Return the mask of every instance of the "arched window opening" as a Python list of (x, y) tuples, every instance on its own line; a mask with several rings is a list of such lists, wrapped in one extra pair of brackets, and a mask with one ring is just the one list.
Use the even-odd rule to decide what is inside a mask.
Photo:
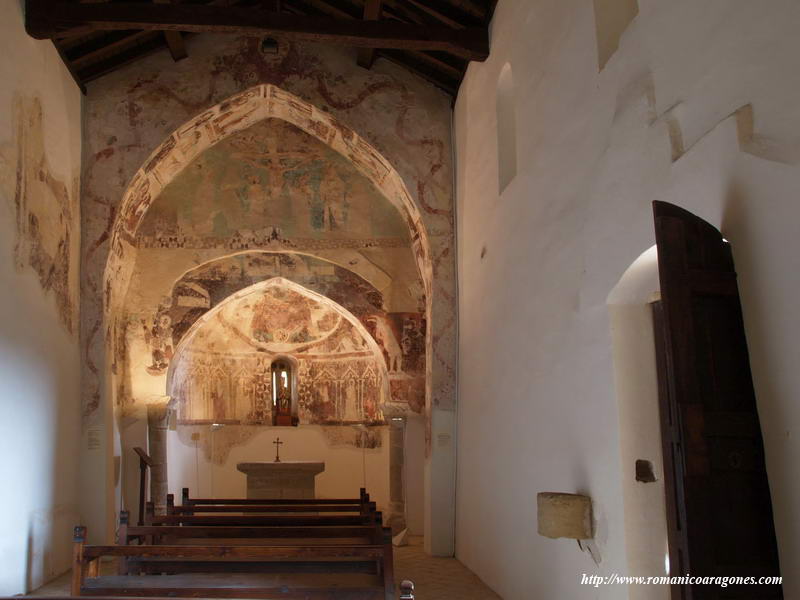
[(297, 425), (297, 419), (295, 413), (294, 391), (296, 382), (293, 364), (286, 358), (274, 361), (271, 366), (273, 417), (273, 425), (280, 426), (290, 426)]
[(497, 83), (496, 100), (497, 125), (498, 159), (499, 194), (501, 194), (517, 174), (517, 158), (516, 125), (513, 78), (510, 64), (506, 63), (502, 69)]

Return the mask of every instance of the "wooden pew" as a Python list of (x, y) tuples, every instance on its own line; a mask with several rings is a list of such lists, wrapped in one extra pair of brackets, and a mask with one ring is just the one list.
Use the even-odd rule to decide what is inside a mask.
[(376, 513), (362, 523), (356, 524), (331, 524), (321, 525), (315, 524), (287, 525), (283, 523), (276, 525), (205, 525), (201, 524), (183, 525), (170, 525), (158, 524), (142, 526), (131, 526), (129, 522), (129, 513), (123, 510), (120, 514), (120, 523), (117, 532), (117, 542), (120, 546), (135, 543), (174, 545), (266, 545), (279, 543), (283, 545), (293, 544), (306, 545), (355, 544), (379, 544), (383, 535), (383, 529), (380, 513)]
[[(166, 515), (155, 515), (153, 503), (147, 504), (145, 526), (131, 526), (127, 512), (121, 512), (117, 546), (85, 546), (85, 529), (76, 527), (73, 593), (87, 595), (195, 597), (318, 598), (342, 600), (395, 599), (391, 530), (382, 526), (382, 517), (363, 488), (358, 499), (305, 500), (192, 499), (184, 488), (182, 506), (176, 508), (173, 497), (168, 498)], [(117, 557), (119, 575), (98, 577), (98, 559), (102, 556)], [(403, 581), (400, 599), (413, 600), (413, 584)]]
[(168, 494), (166, 501), (166, 509), (167, 515), (234, 514), (282, 514), (289, 513), (318, 514), (325, 513), (336, 514), (355, 513), (364, 514), (375, 510), (375, 503), (370, 501), (369, 495), (364, 488), (360, 489), (359, 498), (345, 499), (241, 499), (237, 498), (223, 499), (196, 499), (190, 497), (188, 488), (182, 488), (182, 505), (176, 506), (174, 495)]
[[(162, 597), (251, 598), (275, 598), (345, 600), (395, 600), (392, 544), (390, 530), (383, 527), (380, 542), (349, 545), (177, 545), (132, 545), (98, 546), (85, 545), (86, 527), (76, 527), (74, 539), (72, 595)], [(99, 576), (99, 559), (105, 556), (122, 558), (127, 572), (120, 575)]]
[(278, 507), (282, 506), (303, 505), (327, 506), (361, 504), (368, 504), (370, 501), (370, 497), (365, 488), (360, 488), (359, 499), (242, 499), (238, 498), (230, 499), (215, 499), (191, 498), (189, 488), (182, 488), (182, 497), (181, 502), (183, 506), (187, 507), (192, 506), (237, 505), (241, 506), (256, 505), (264, 506), (265, 505)]
[[(152, 545), (193, 545), (197, 546), (226, 545), (297, 545), (301, 546), (364, 545), (382, 544), (385, 537), (390, 535), (389, 530), (382, 527), (382, 514), (375, 510), (375, 504), (362, 497), (367, 504), (358, 509), (358, 514), (301, 515), (297, 513), (257, 515), (248, 514), (179, 515), (155, 515), (152, 503), (147, 504), (145, 527), (133, 527), (129, 525), (127, 511), (121, 513), (117, 539), (119, 546), (137, 542)], [(162, 562), (144, 565), (148, 572), (164, 572), (177, 573), (185, 564), (168, 564), (169, 568)], [(123, 557), (120, 561), (120, 574), (128, 574), (128, 559)], [(312, 571), (320, 565), (307, 563), (301, 566), (304, 571)], [(374, 561), (372, 572), (381, 572), (381, 561)], [(247, 570), (245, 565), (231, 565), (238, 570)], [(188, 571), (202, 571), (202, 567), (192, 566)], [(229, 510), (234, 512), (240, 507), (236, 505)], [(175, 504), (168, 502), (168, 507)]]
[(383, 518), (373, 502), (359, 508), (359, 512), (332, 514), (316, 514), (313, 509), (303, 504), (303, 511), (292, 510), (301, 505), (293, 505), (291, 510), (286, 511), (270, 508), (268, 513), (260, 511), (254, 514), (240, 514), (236, 508), (228, 507), (226, 511), (216, 514), (174, 514), (156, 515), (153, 502), (147, 502), (145, 514), (145, 525), (152, 526), (158, 525), (189, 526), (313, 526), (358, 525), (371, 524)]
[[(137, 543), (151, 545), (234, 546), (274, 545), (287, 546), (382, 545), (388, 533), (379, 522), (370, 525), (299, 527), (273, 526), (244, 527), (238, 526), (130, 526), (127, 511), (122, 511), (117, 537), (117, 544), (121, 546)], [(119, 575), (126, 575), (132, 573), (155, 573), (208, 572), (207, 563), (190, 564), (185, 561), (177, 563), (164, 559), (153, 560), (121, 557), (119, 561)], [(324, 572), (330, 565), (306, 561), (292, 563), (292, 572)], [(352, 563), (340, 565), (346, 570), (377, 573), (381, 568), (380, 561), (373, 561), (373, 565)], [(240, 564), (234, 561), (224, 562), (224, 571), (248, 572), (252, 570), (249, 564)]]

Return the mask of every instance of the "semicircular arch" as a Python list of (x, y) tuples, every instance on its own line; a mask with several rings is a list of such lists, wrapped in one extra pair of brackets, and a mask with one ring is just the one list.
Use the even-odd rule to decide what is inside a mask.
[[(193, 342), (194, 337), (209, 323), (230, 305), (241, 301), (248, 296), (253, 295), (264, 294), (267, 290), (277, 287), (294, 292), (313, 301), (333, 311), (343, 320), (350, 324), (366, 345), (376, 362), (380, 371), (381, 389), (381, 394), (384, 404), (391, 399), (388, 367), (382, 350), (363, 324), (351, 313), (343, 307), (325, 296), (296, 283), (281, 277), (275, 277), (270, 279), (260, 282), (238, 291), (197, 319), (176, 346), (173, 359), (170, 363), (166, 379), (168, 391), (172, 389), (176, 370), (180, 362), (180, 358), (184, 352)], [(277, 356), (287, 354), (286, 348), (277, 348), (273, 354)], [(258, 351), (268, 352), (267, 344)]]

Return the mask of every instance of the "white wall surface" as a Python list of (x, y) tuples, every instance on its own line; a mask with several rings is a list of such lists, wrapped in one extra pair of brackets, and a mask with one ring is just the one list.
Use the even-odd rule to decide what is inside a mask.
[[(70, 334), (60, 320), (52, 293), (45, 293), (36, 273), (29, 267), (14, 269), (14, 247), (16, 235), (14, 196), (8, 193), (8, 171), (17, 162), (13, 103), (16, 98), (37, 98), (42, 102), (45, 151), (51, 174), (70, 183), (80, 170), (80, 95), (51, 43), (32, 40), (24, 32), (21, 3), (15, 0), (0, 1), (0, 173), (5, 181), (0, 181), (0, 314), (0, 447), (0, 479), (4, 486), (0, 500), (0, 596), (18, 594), (37, 587), (70, 567), (72, 527), (79, 523), (77, 479), (80, 430), (79, 357), (77, 334)], [(74, 215), (71, 263), (77, 270), (78, 214)]]
[[(800, 210), (796, 200), (800, 182), (800, 81), (796, 75), (800, 44), (800, 4), (793, 0), (671, 0), (639, 0), (638, 10), (602, 71), (598, 71), (597, 26), (592, 3), (579, 0), (500, 0), (492, 26), (492, 53), (488, 62), (471, 64), (456, 105), (460, 303), (459, 425), (457, 556), (507, 600), (538, 598), (622, 598), (628, 591), (618, 587), (582, 588), (581, 573), (627, 572), (622, 482), (634, 474), (620, 463), (620, 438), (607, 296), (630, 264), (654, 242), (650, 201), (658, 199), (680, 205), (716, 225), (733, 245), (766, 451), (786, 597), (800, 599), (800, 580), (788, 576), (800, 560), (800, 484), (793, 466), (800, 457), (800, 369), (796, 369), (800, 325), (795, 306), (800, 284)], [(594, 499), (599, 567), (570, 540), (548, 540), (536, 534), (536, 493), (542, 491), (582, 492)], [(497, 78), (506, 61), (513, 68), (519, 161), (516, 177), (498, 198), (495, 97)], [(749, 128), (747, 104), (752, 108), (754, 128)]]
[(373, 428), (381, 434), (382, 443), (379, 448), (365, 450), (351, 445), (334, 445), (329, 442), (320, 426), (302, 425), (297, 427), (258, 427), (259, 432), (247, 442), (232, 447), (223, 464), (215, 464), (208, 460), (202, 448), (182, 443), (176, 431), (169, 431), (167, 448), (169, 489), (179, 502), (182, 487), (188, 487), (192, 497), (231, 498), (246, 497), (246, 475), (237, 470), (236, 465), (243, 462), (272, 462), (275, 456), (275, 447), (272, 442), (279, 437), (284, 443), (281, 447), (281, 459), (285, 461), (325, 462), (325, 471), (315, 477), (316, 495), (320, 498), (347, 498), (358, 497), (359, 489), (364, 486), (379, 509), (388, 517), (389, 501), (389, 427)]

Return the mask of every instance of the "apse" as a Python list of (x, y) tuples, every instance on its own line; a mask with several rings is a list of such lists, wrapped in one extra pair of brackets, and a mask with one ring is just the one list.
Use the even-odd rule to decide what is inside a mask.
[(388, 398), (388, 376), (381, 350), (363, 326), (341, 306), (328, 299), (281, 278), (274, 278), (236, 293), (197, 321), (179, 344), (168, 375), (168, 392), (174, 404), (179, 424), (204, 424), (217, 423), (258, 425), (303, 424), (350, 425), (359, 423), (378, 425), (384, 422), (383, 407)]

